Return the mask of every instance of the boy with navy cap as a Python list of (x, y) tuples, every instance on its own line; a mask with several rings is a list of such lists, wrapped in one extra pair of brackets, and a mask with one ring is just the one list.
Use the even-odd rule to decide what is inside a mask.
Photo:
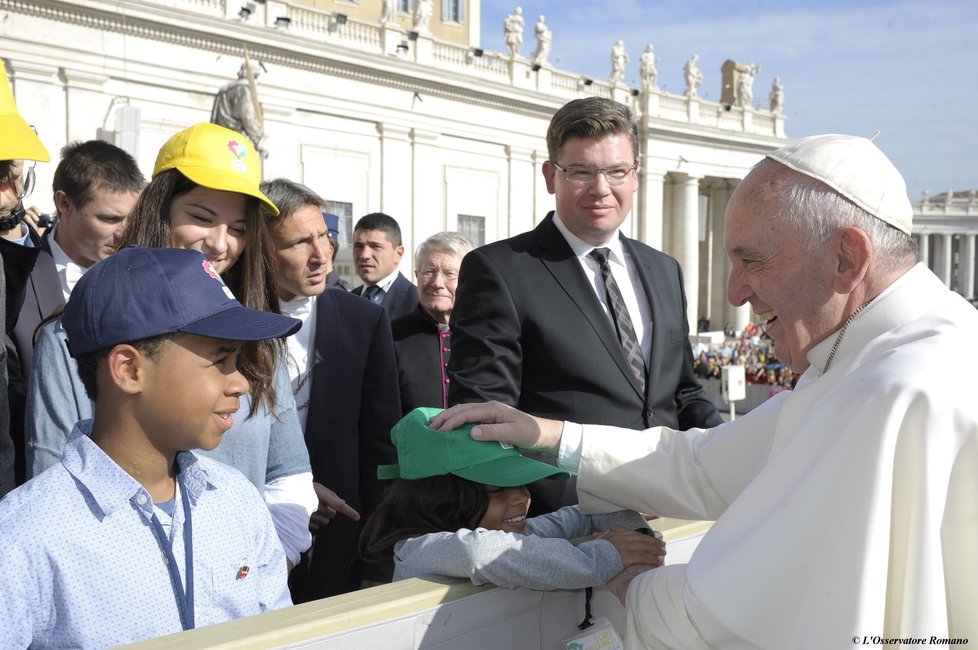
[(267, 509), (256, 489), (236, 470), (187, 450), (215, 448), (231, 425), (241, 395), (250, 387), (235, 365), (242, 342), (284, 337), (299, 328), (299, 320), (242, 307), (202, 254), (193, 250), (131, 248), (121, 251), (94, 266), (76, 285), (62, 319), (81, 379), (95, 404), (95, 418), (76, 424), (61, 461), (0, 501), (0, 572), (5, 586), (0, 591), (0, 647), (114, 646), (289, 606), (286, 560)]

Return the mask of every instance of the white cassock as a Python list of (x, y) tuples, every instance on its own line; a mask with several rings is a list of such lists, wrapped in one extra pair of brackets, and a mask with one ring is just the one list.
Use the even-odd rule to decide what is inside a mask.
[(659, 428), (641, 432), (585, 425), (578, 487), (581, 503), (588, 512), (601, 512), (626, 508), (679, 518), (716, 520), (688, 563), (645, 572), (632, 582), (627, 596), (629, 648), (763, 648), (773, 650), (875, 647), (874, 639), (967, 639), (978, 644), (978, 370), (973, 363), (978, 335), (978, 310), (947, 289), (924, 265), (915, 266), (858, 315), (845, 334), (827, 373), (820, 376), (836, 337), (831, 335), (808, 353), (809, 367), (793, 392), (782, 393), (734, 422), (706, 431), (677, 432)]

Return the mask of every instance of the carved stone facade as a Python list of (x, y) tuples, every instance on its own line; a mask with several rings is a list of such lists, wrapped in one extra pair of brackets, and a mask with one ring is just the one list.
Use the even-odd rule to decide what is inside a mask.
[(978, 190), (951, 191), (933, 196), (924, 195), (920, 202), (914, 204), (913, 236), (917, 243), (919, 259), (941, 278), (948, 287), (974, 302), (978, 294), (978, 271), (976, 267), (976, 240), (978, 236)]
[[(332, 211), (343, 216), (341, 239), (358, 216), (375, 211), (388, 212), (400, 222), (408, 251), (437, 231), (465, 229), (482, 244), (532, 229), (554, 206), (540, 170), (547, 157), (545, 134), (551, 115), (565, 101), (594, 94), (626, 103), (640, 117), (642, 166), (635, 207), (623, 231), (679, 258), (687, 281), (690, 324), (702, 315), (743, 328), (749, 317), (747, 309), (727, 306), (724, 291), (727, 262), (722, 250), (722, 212), (731, 191), (761, 157), (784, 142), (784, 117), (748, 107), (726, 110), (722, 104), (650, 88), (646, 93), (619, 80), (615, 85), (519, 57), (479, 50), (476, 43), (439, 37), (442, 2), (436, 2), (429, 34), (412, 34), (410, 16), (396, 12), (392, 21), (380, 24), (381, 0), (363, 0), (358, 4), (338, 3), (329, 11), (305, 3), (205, 0), (0, 0), (0, 56), (6, 61), (18, 106), (53, 153), (69, 141), (92, 139), (102, 134), (130, 150), (148, 176), (158, 149), (176, 130), (209, 119), (215, 93), (237, 74), (246, 54), (265, 66), (258, 85), (267, 151), (265, 178), (284, 176), (307, 184), (331, 202)], [(33, 197), (48, 212), (54, 162), (37, 166), (39, 189)], [(349, 244), (341, 247), (337, 270), (352, 277)], [(479, 0), (466, 1), (467, 16), (478, 25)], [(401, 269), (410, 275), (410, 256), (405, 256)], [(339, 6), (350, 10), (339, 19)]]

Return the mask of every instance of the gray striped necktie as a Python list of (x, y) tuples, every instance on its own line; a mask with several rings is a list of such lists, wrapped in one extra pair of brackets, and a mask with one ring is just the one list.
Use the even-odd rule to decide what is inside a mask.
[(609, 262), (609, 248), (594, 248), (588, 255), (598, 262), (602, 279), (606, 290), (607, 303), (611, 313), (621, 345), (625, 353), (627, 363), (638, 381), (644, 395), (646, 387), (646, 369), (643, 354), (627, 308), (618, 285), (613, 276)]

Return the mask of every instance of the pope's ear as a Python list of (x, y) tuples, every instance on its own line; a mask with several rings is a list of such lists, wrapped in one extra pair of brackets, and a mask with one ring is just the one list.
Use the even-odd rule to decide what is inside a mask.
[(833, 251), (836, 257), (837, 268), (833, 278), (834, 288), (836, 292), (844, 294), (850, 293), (863, 279), (868, 271), (873, 252), (873, 246), (867, 233), (859, 228), (851, 227), (842, 227), (833, 236)]

